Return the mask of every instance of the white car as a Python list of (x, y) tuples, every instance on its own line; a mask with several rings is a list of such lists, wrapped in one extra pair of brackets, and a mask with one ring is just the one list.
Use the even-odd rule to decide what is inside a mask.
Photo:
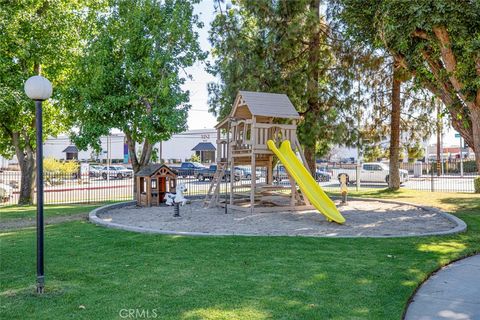
[[(360, 171), (360, 182), (384, 182), (388, 183), (389, 179), (389, 166), (383, 163), (377, 162), (372, 163), (366, 163), (362, 164)], [(338, 178), (340, 181), (340, 174), (347, 174), (347, 180), (349, 183), (353, 183), (356, 181), (357, 169), (332, 169), (333, 176)], [(407, 170), (400, 169), (400, 183), (406, 182), (409, 178)]]
[(108, 177), (113, 178), (120, 179), (125, 178), (129, 178), (133, 177), (133, 170), (125, 168), (125, 167), (117, 165), (113, 165), (111, 166), (105, 166), (102, 170), (102, 176), (105, 181)]
[(8, 202), (10, 198), (11, 198), (13, 194), (13, 190), (11, 186), (1, 183), (0, 184), (0, 202)]

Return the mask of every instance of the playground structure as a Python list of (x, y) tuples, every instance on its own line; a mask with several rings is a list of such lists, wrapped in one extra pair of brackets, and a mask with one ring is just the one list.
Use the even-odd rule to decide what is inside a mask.
[(175, 193), (177, 185), (177, 173), (167, 166), (159, 164), (150, 164), (139, 171), (136, 175), (136, 200), (138, 206), (150, 206), (154, 205), (159, 206), (163, 201), (167, 193)]
[[(297, 122), (300, 116), (289, 99), (285, 94), (239, 91), (237, 95), (230, 115), (217, 124), (217, 170), (212, 180), (204, 203), (209, 207), (222, 206), (236, 210), (252, 212), (291, 211), (307, 210), (316, 208), (326, 216), (328, 220), (343, 223), (345, 220), (338, 211), (335, 205), (317, 184), (310, 173), (301, 147), (296, 134)], [(220, 189), (221, 179), (227, 169), (236, 166), (250, 166), (251, 172), (250, 184), (251, 188), (249, 194), (238, 191), (246, 186), (231, 179), (229, 186), (229, 200), (220, 196)], [(278, 157), (287, 170), (290, 187), (285, 187), (274, 184), (273, 174), (274, 156)], [(264, 168), (267, 174), (264, 183), (257, 182), (256, 168)], [(276, 201), (271, 200), (275, 198), (289, 198), (286, 205), (280, 204)], [(298, 159), (293, 150), (299, 154), (302, 161)], [(285, 189), (290, 189), (290, 195), (286, 194)], [(297, 191), (297, 183), (300, 188), (301, 192)]]

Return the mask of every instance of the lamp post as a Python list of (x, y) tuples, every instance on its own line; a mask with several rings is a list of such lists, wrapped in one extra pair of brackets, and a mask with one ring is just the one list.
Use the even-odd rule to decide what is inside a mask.
[(37, 293), (43, 293), (45, 280), (44, 279), (44, 226), (43, 207), (44, 203), (43, 192), (43, 150), (42, 127), (42, 102), (50, 97), (52, 93), (52, 85), (47, 79), (41, 76), (32, 76), (25, 83), (24, 88), (26, 95), (31, 99), (35, 101), (36, 121), (36, 164), (37, 216), (36, 218), (37, 222)]

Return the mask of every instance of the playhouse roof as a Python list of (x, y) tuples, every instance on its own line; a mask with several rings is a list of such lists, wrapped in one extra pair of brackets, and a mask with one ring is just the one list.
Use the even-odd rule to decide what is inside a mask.
[(166, 171), (166, 173), (171, 173), (169, 174), (177, 175), (176, 171), (163, 164), (149, 164), (140, 170), (136, 175), (137, 176), (148, 176), (148, 177), (153, 175), (161, 169), (164, 168), (164, 171)]
[(295, 108), (286, 94), (245, 91), (239, 91), (236, 98), (234, 108), (232, 111), (232, 116), (235, 116), (235, 112), (238, 106), (242, 105), (246, 105), (248, 109), (253, 116), (261, 116), (277, 118), (299, 119), (300, 117)]

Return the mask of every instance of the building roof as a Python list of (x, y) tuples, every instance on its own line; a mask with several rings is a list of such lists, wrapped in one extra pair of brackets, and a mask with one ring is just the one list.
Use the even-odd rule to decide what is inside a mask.
[(299, 119), (300, 117), (295, 108), (286, 94), (245, 91), (239, 91), (238, 96), (239, 94), (247, 106), (252, 115), (257, 116), (262, 116), (280, 118)]
[(62, 152), (67, 153), (78, 153), (78, 148), (76, 146), (72, 145), (69, 146), (62, 151)]
[(198, 143), (192, 150), (193, 151), (215, 151), (216, 149), (214, 145), (212, 143), (208, 142), (200, 142), (202, 143)]
[(136, 176), (151, 176), (161, 169), (164, 168), (172, 174), (177, 175), (177, 172), (174, 170), (163, 164), (149, 164), (143, 168), (138, 172), (137, 172)]

